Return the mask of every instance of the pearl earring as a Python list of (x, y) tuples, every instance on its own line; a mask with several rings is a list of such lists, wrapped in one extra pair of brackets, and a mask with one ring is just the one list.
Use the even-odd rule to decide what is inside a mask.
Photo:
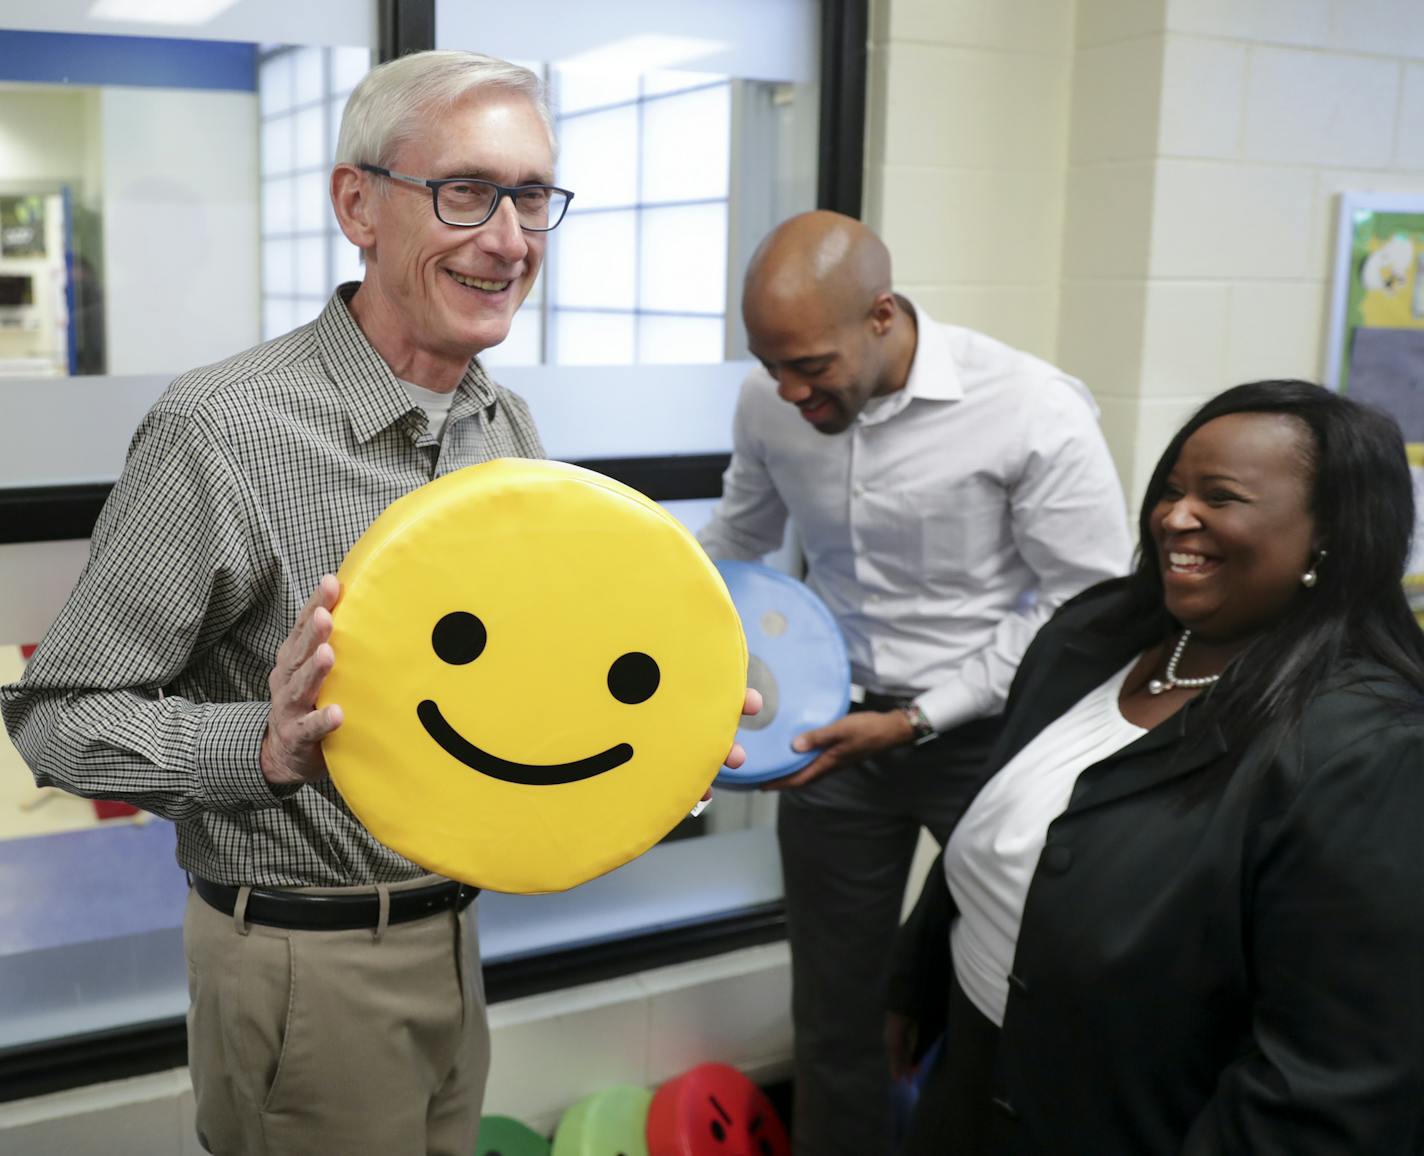
[(1307, 588), (1313, 588), (1317, 583), (1318, 579), (1317, 568), (1326, 555), (1326, 551), (1322, 549), (1319, 553), (1315, 563), (1301, 577), (1301, 584)]

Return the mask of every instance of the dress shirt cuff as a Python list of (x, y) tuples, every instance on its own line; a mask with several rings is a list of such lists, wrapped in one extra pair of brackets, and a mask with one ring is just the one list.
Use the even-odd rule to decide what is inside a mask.
[(914, 701), (938, 733), (942, 734), (970, 720), (993, 713), (993, 706), (981, 689), (960, 681), (937, 686), (918, 695)]
[(275, 808), (296, 793), (303, 784), (275, 787), (267, 782), (260, 769), (260, 751), (270, 712), (270, 704), (265, 702), (205, 704), (206, 718), (202, 719), (198, 728), (195, 754), (196, 768), (206, 808), (228, 813)]

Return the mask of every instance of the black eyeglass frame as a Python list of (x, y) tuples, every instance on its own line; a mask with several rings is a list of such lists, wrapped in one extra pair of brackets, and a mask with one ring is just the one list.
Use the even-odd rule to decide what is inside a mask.
[[(542, 228), (529, 226), (520, 221), (520, 229), (533, 233), (549, 233), (561, 223), (575, 194), (571, 191), (557, 186), (536, 183), (517, 186), (505, 186), (483, 178), (461, 177), (433, 179), (421, 178), (364, 162), (356, 165), (361, 170), (391, 179), (430, 189), (433, 209), (438, 220), (449, 227), (462, 228), (477, 228), (488, 222), (498, 210), (500, 204), (506, 197), (513, 201), (517, 194), (533, 189), (541, 189), (564, 195), (563, 209), (557, 220)], [(439, 193), (442, 187), (454, 184), (476, 184), (495, 189), (495, 197), (486, 216), (477, 222), (452, 222), (443, 217), (440, 210)], [(516, 201), (516, 220), (519, 215)]]

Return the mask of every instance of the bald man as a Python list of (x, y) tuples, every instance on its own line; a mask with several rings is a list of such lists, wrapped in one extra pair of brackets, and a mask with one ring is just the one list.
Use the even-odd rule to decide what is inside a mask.
[(812, 212), (789, 219), (763, 240), (748, 268), (742, 305), (751, 351), (762, 365), (742, 386), (722, 501), (699, 539), (714, 558), (757, 559), (781, 544), (788, 515), (805, 551), (808, 584), (828, 603), (847, 639), (856, 688), (851, 714), (797, 740), (819, 755), (799, 773), (772, 785), (782, 789), (778, 819), (792, 950), (795, 1040), (795, 1146), (798, 1156), (875, 1156), (890, 1146), (890, 1074), (881, 1035), (886, 950), (897, 925), (908, 871), (921, 826), (943, 843), (977, 787), (976, 768), (987, 753), (1018, 661), (1036, 630), (1063, 601), (1090, 585), (1126, 572), (1130, 551), (1123, 495), (1096, 420), (1096, 405), (1082, 384), (1049, 364), (976, 332), (936, 322), (892, 289), (890, 253), (867, 226), (836, 213)]

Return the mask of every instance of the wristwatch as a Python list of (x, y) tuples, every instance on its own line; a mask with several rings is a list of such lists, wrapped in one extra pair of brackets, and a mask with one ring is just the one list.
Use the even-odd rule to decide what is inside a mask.
[(938, 737), (938, 733), (918, 704), (912, 702), (900, 708), (913, 728), (914, 736), (913, 741), (914, 745), (921, 745)]

